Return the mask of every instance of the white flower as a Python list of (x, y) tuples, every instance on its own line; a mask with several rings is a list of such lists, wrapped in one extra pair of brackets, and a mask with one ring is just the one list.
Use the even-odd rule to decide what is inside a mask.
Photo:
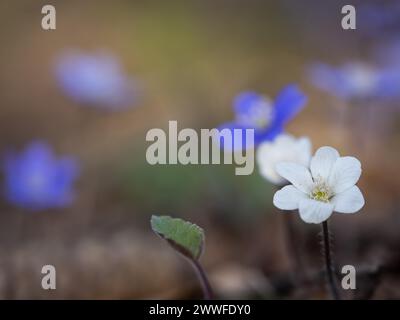
[(320, 223), (328, 219), (334, 210), (339, 213), (354, 213), (360, 210), (364, 205), (364, 198), (359, 188), (355, 185), (359, 179), (362, 171), (360, 162), (355, 157), (340, 157), (338, 151), (331, 147), (321, 147), (311, 159), (310, 168), (295, 163), (285, 162), (279, 163), (276, 167), (278, 173), (292, 184), (284, 187), (275, 193), (273, 201), (274, 205), (280, 209), (285, 210), (292, 210), (299, 209), (300, 216), (306, 223)]
[(311, 159), (311, 141), (306, 137), (302, 137), (297, 139), (291, 135), (287, 134), (281, 134), (273, 140), (275, 141), (262, 143), (258, 148), (257, 153), (257, 161), (261, 175), (273, 184), (281, 186), (287, 184), (287, 180), (281, 177), (276, 171), (276, 164), (283, 161), (297, 163), (308, 167)]

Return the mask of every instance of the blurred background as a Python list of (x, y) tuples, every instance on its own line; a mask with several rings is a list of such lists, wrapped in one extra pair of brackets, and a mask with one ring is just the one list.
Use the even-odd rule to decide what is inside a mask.
[[(33, 141), (45, 141), (57, 159), (64, 156), (73, 156), (79, 164), (79, 174), (71, 185), (75, 196), (69, 205), (32, 210), (7, 198), (7, 165), (2, 167), (2, 195), (0, 203), (0, 297), (12, 299), (91, 299), (200, 298), (201, 294), (196, 277), (188, 264), (151, 231), (149, 221), (152, 214), (169, 215), (189, 220), (203, 227), (206, 233), (206, 250), (201, 260), (219, 298), (291, 299), (296, 298), (315, 299), (328, 298), (321, 271), (323, 266), (319, 246), (319, 226), (306, 224), (294, 213), (292, 235), (302, 262), (301, 272), (289, 254), (287, 236), (281, 213), (271, 205), (275, 187), (262, 178), (256, 168), (251, 176), (235, 176), (233, 165), (176, 165), (152, 166), (146, 163), (146, 132), (152, 128), (168, 129), (168, 120), (177, 120), (179, 128), (213, 128), (233, 119), (232, 100), (242, 90), (254, 90), (273, 98), (287, 83), (296, 83), (309, 98), (306, 107), (286, 128), (294, 136), (310, 136), (314, 150), (323, 145), (334, 146), (343, 155), (353, 155), (362, 161), (363, 173), (359, 184), (367, 203), (359, 213), (351, 216), (335, 214), (330, 221), (337, 267), (352, 264), (358, 269), (357, 290), (343, 293), (347, 298), (400, 299), (400, 177), (399, 173), (400, 101), (381, 99), (369, 96), (353, 99), (340, 99), (316, 87), (308, 77), (307, 67), (314, 62), (322, 62), (336, 67), (352, 61), (374, 66), (387, 51), (400, 58), (400, 46), (393, 52), (394, 43), (400, 44), (400, 9), (395, 1), (352, 1), (357, 10), (357, 30), (343, 30), (341, 25), (343, 1), (292, 0), (274, 1), (207, 0), (199, 1), (50, 1), (57, 11), (56, 30), (45, 31), (41, 27), (43, 1), (7, 1), (0, 1), (0, 152), (5, 159), (8, 151), (20, 156)], [(104, 51), (116, 58), (123, 74), (135, 82), (134, 96), (123, 109), (99, 107), (72, 98), (60, 83), (57, 68), (61, 57), (72, 50), (89, 55)], [(47, 264), (55, 265), (57, 272), (57, 290), (43, 290), (41, 268)]]

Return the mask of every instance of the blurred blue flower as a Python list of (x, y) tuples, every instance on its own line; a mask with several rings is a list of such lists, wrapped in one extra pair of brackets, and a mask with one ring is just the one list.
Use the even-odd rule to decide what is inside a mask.
[(400, 38), (394, 38), (396, 39), (391, 39), (379, 44), (375, 49), (374, 52), (374, 57), (380, 64), (398, 68), (399, 71), (400, 69)]
[(93, 106), (109, 110), (116, 110), (123, 109), (130, 106), (135, 103), (136, 93), (136, 86), (133, 80), (123, 73), (122, 68), (117, 59), (113, 56), (100, 53), (92, 55), (74, 51), (63, 54), (59, 57), (57, 61), (55, 70), (57, 79), (64, 93), (76, 102)]
[(397, 33), (400, 25), (400, 3), (394, 1), (391, 3), (363, 3), (357, 6), (357, 31), (362, 33), (368, 35), (375, 37), (381, 37), (387, 35), (393, 31), (393, 33)]
[(348, 100), (353, 99), (392, 99), (400, 97), (400, 68), (391, 66), (375, 67), (357, 62), (351, 62), (338, 67), (334, 67), (323, 63), (316, 63), (310, 66), (309, 70), (309, 75), (311, 83), (318, 88), (331, 94), (339, 98)]
[[(237, 129), (242, 129), (242, 143), (233, 141), (232, 145), (224, 144), (223, 138), (221, 138), (221, 147), (232, 150), (239, 150), (254, 147), (264, 141), (269, 141), (273, 139), (284, 130), (286, 124), (296, 116), (299, 111), (303, 108), (307, 101), (305, 94), (300, 91), (296, 85), (291, 84), (282, 89), (274, 101), (258, 93), (249, 91), (241, 93), (235, 97), (233, 104), (236, 119), (232, 122), (225, 123), (218, 127), (219, 130), (226, 129), (232, 130)], [(245, 129), (254, 129), (254, 145), (245, 145), (245, 141), (246, 134)]]
[(6, 154), (4, 163), (5, 189), (5, 195), (7, 200), (11, 203), (20, 207), (34, 211), (67, 206), (73, 201), (72, 185), (78, 174), (78, 167), (75, 159), (68, 157), (62, 158), (58, 160), (54, 158), (51, 148), (46, 144), (39, 141), (32, 142), (19, 156), (11, 152)]

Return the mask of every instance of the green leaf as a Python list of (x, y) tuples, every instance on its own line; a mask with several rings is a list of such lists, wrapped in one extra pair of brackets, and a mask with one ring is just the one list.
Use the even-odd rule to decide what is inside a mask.
[(188, 258), (194, 260), (198, 260), (203, 250), (205, 237), (203, 229), (196, 225), (178, 218), (174, 218), (167, 216), (157, 216), (153, 215), (151, 219), (151, 226), (154, 232), (169, 243), (173, 248)]

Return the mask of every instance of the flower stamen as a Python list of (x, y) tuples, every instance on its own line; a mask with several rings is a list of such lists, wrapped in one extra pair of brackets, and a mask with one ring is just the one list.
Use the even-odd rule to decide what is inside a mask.
[(253, 126), (258, 129), (263, 129), (269, 126), (270, 122), (272, 121), (273, 115), (273, 110), (272, 103), (268, 98), (263, 98), (258, 101), (254, 103), (247, 111), (248, 112), (238, 115), (238, 120), (241, 124), (249, 126)]
[(315, 200), (327, 203), (330, 199), (332, 196), (332, 192), (328, 186), (324, 183), (319, 182), (321, 183), (319, 183), (318, 182), (312, 191), (310, 197)]

